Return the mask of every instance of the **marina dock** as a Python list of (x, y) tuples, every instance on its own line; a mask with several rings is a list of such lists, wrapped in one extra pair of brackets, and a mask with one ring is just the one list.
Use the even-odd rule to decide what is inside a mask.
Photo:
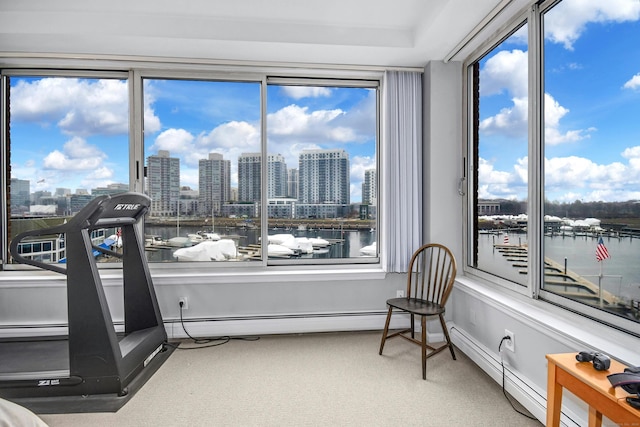
[[(572, 299), (580, 301), (590, 305), (598, 306), (602, 303), (603, 306), (618, 311), (618, 309), (623, 302), (615, 295), (605, 290), (600, 291), (599, 286), (580, 275), (568, 269), (563, 265), (545, 256), (544, 265), (544, 289), (551, 292), (560, 294)], [(505, 258), (514, 268), (518, 268), (519, 274), (528, 274), (527, 266), (528, 260), (528, 249), (525, 245), (497, 244), (493, 247), (502, 254)]]

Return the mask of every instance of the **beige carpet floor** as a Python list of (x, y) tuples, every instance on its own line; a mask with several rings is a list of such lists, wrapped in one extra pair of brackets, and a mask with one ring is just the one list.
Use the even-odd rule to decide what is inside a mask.
[[(458, 350), (458, 360), (453, 361), (447, 350), (427, 360), (427, 381), (422, 380), (419, 347), (398, 338), (387, 341), (383, 356), (378, 355), (380, 332), (358, 332), (297, 335), (265, 336), (255, 341), (233, 340), (223, 345), (195, 350), (176, 350), (153, 377), (117, 413), (58, 414), (40, 415), (50, 427), (147, 426), (487, 426), (542, 426), (537, 420), (531, 420), (514, 411), (503, 395), (501, 387)], [(194, 347), (190, 341), (183, 341), (180, 347)]]

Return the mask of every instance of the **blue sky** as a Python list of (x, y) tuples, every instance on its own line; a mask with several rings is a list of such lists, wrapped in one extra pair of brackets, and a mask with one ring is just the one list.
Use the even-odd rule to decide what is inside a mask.
[[(546, 14), (544, 19), (545, 31), (545, 195), (547, 200), (562, 202), (585, 201), (622, 201), (640, 199), (640, 48), (640, 2), (636, 0), (615, 0), (604, 2), (565, 0)], [(522, 28), (481, 61), (480, 140), (480, 198), (526, 199), (527, 165), (527, 59), (526, 28)]]
[[(89, 189), (116, 183), (128, 183), (128, 90), (126, 80), (108, 80), (64, 78), (15, 78), (11, 80), (11, 103), (12, 177), (31, 180), (31, 191), (46, 190), (54, 192), (56, 188)], [(145, 158), (161, 149), (170, 151), (171, 156), (181, 158), (181, 185), (198, 190), (198, 159), (207, 158), (210, 152), (222, 153), (224, 158), (231, 161), (233, 186), (237, 185), (237, 158), (242, 152), (260, 152), (260, 84), (255, 82), (192, 81), (149, 79), (144, 82), (144, 98)], [(304, 149), (344, 148), (351, 155), (351, 202), (361, 201), (361, 183), (366, 169), (375, 168), (376, 128), (376, 92), (370, 89), (281, 86), (269, 86), (267, 99), (268, 153), (284, 155), (288, 168), (298, 168), (298, 153)]]

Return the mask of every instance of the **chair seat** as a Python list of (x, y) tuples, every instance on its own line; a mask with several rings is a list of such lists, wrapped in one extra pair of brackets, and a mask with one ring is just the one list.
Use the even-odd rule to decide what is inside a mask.
[(445, 308), (439, 304), (419, 299), (402, 297), (403, 298), (395, 298), (387, 300), (387, 305), (402, 310), (416, 314), (429, 316), (438, 315), (445, 312)]

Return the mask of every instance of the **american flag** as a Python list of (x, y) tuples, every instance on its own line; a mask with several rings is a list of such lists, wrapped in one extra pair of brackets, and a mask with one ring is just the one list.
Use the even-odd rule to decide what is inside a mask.
[(600, 237), (598, 243), (596, 250), (596, 259), (598, 262), (606, 259), (610, 257), (610, 256), (606, 247), (604, 244), (602, 237)]

